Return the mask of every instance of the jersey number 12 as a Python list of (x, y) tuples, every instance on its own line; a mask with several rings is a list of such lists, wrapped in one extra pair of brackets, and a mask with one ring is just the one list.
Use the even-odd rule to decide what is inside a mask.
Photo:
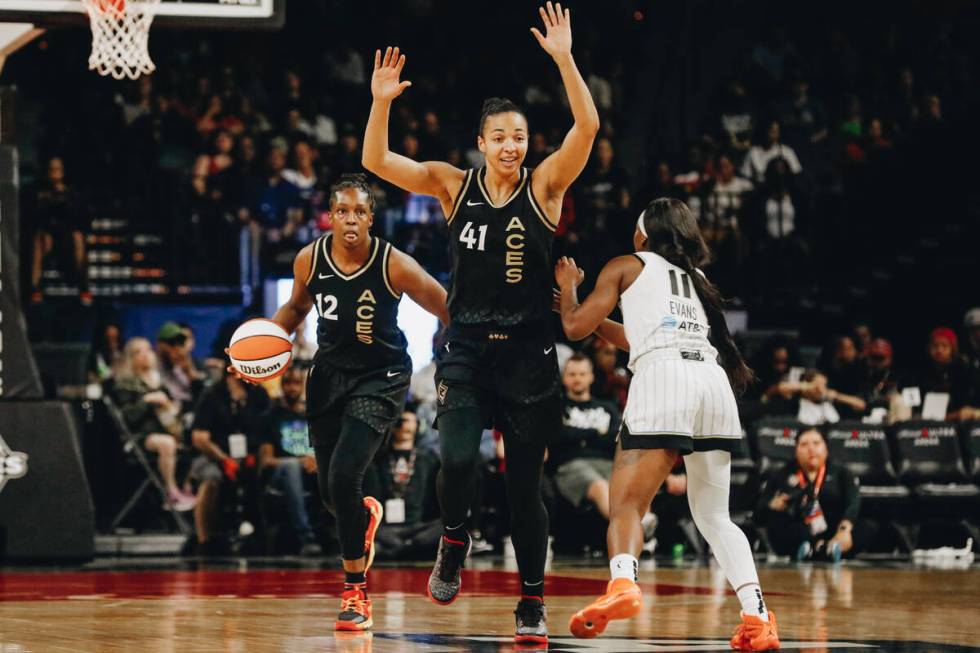
[[(473, 249), (475, 245), (477, 250), (484, 252), (487, 229), (487, 225), (482, 225), (474, 231), (472, 222), (466, 222), (458, 240), (466, 245), (468, 249)], [(479, 238), (474, 235), (478, 230)]]
[(338, 320), (339, 318), (336, 312), (338, 301), (336, 297), (332, 295), (324, 295), (318, 292), (315, 298), (318, 312), (323, 319), (332, 320)]

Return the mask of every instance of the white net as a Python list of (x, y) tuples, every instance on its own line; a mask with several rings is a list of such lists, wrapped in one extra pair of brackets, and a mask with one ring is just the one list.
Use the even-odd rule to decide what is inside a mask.
[(93, 38), (92, 50), (89, 60), (89, 68), (104, 76), (110, 76), (118, 80), (126, 78), (136, 80), (140, 75), (152, 73), (155, 69), (148, 50), (149, 31), (159, 0), (82, 0), (88, 12)]

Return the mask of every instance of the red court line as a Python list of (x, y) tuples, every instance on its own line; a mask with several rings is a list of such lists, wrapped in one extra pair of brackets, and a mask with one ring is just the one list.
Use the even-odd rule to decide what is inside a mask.
[[(31, 601), (76, 598), (198, 598), (228, 596), (247, 598), (291, 598), (325, 594), (334, 596), (344, 579), (340, 571), (302, 570), (182, 571), (8, 572), (0, 573), (0, 601)], [(423, 596), (430, 570), (425, 569), (378, 568), (369, 575), (371, 593), (399, 592)], [(520, 594), (520, 582), (516, 573), (496, 570), (478, 571), (463, 570), (464, 594), (471, 596), (516, 596)], [(598, 596), (605, 592), (606, 580), (547, 575), (546, 594), (550, 596)], [(664, 596), (688, 594), (699, 595), (714, 595), (720, 592), (712, 588), (653, 583), (640, 584), (646, 594)]]

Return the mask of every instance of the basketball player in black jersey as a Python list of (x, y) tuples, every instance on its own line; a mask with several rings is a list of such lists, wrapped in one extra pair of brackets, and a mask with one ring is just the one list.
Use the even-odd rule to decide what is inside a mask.
[(319, 346), (307, 380), (307, 415), (311, 442), (315, 449), (321, 498), (336, 516), (346, 579), (341, 612), (335, 623), (335, 630), (366, 630), (372, 626), (371, 603), (366, 594), (366, 573), (374, 558), (373, 538), (384, 512), (377, 499), (362, 496), (362, 482), (365, 471), (403, 409), (412, 371), (405, 337), (397, 324), (397, 309), (402, 292), (447, 325), (446, 291), (411, 258), (369, 232), (373, 219), (374, 199), (364, 175), (345, 175), (330, 189), (331, 232), (303, 248), (295, 258), (292, 295), (272, 318), (290, 334), (300, 327), (313, 306), (318, 312), (317, 340)]
[(397, 48), (377, 51), (371, 89), (374, 98), (364, 140), (363, 166), (407, 191), (438, 197), (449, 224), (453, 270), (449, 301), (450, 329), (437, 361), (438, 426), (441, 436), (442, 462), (439, 491), (445, 530), (428, 588), (429, 597), (442, 605), (454, 601), (460, 588), (460, 570), (469, 551), (470, 538), (465, 528), (482, 429), (492, 423), (503, 433), (507, 455), (506, 471), (512, 520), (512, 537), (522, 582), (522, 598), (517, 607), (517, 642), (547, 642), (542, 582), (547, 548), (547, 515), (539, 492), (544, 449), (560, 428), (559, 377), (550, 316), (551, 302), (551, 247), (564, 193), (586, 165), (599, 124), (598, 113), (572, 57), (569, 12), (549, 3), (539, 10), (547, 33), (531, 28), (533, 35), (558, 66), (575, 120), (561, 147), (532, 171), (521, 166), (527, 152), (528, 122), (518, 106), (496, 97), (485, 103), (476, 141), (487, 162), (482, 169), (464, 171), (444, 162), (417, 162), (388, 150), (388, 120), (391, 104), (411, 83), (399, 79), (406, 60)]

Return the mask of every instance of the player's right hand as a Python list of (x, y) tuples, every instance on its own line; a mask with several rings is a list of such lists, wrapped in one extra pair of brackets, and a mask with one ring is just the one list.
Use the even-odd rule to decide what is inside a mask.
[(375, 100), (390, 101), (396, 98), (407, 88), (412, 85), (410, 81), (400, 81), (400, 76), (406, 60), (405, 55), (400, 54), (397, 46), (393, 48), (389, 46), (386, 50), (383, 58), (380, 50), (376, 50), (373, 73), (371, 83), (371, 91)]
[[(252, 380), (241, 375), (236, 368), (232, 365), (228, 365), (225, 370), (237, 378), (241, 381), (253, 385), (258, 385), (258, 383)], [(224, 351), (226, 355), (230, 355), (230, 349), (225, 347)]]
[(556, 281), (563, 290), (567, 288), (574, 288), (581, 284), (584, 280), (585, 275), (584, 271), (578, 268), (573, 258), (567, 257), (561, 257), (558, 261), (555, 268), (555, 275)]

